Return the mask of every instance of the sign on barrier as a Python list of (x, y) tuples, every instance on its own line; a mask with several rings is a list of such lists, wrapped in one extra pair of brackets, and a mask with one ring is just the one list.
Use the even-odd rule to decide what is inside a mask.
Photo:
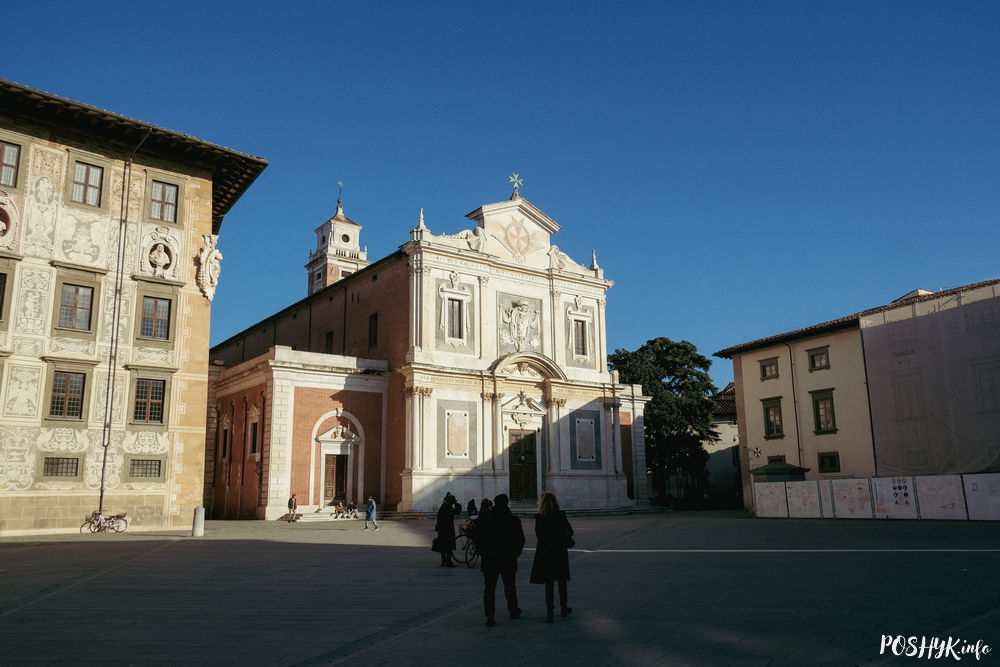
[(986, 473), (988, 474), (963, 475), (963, 480), (968, 510), (968, 519), (973, 520), (1000, 520), (1000, 473)]
[(757, 517), (775, 517), (784, 518), (788, 516), (784, 482), (766, 482), (754, 484)]
[(834, 501), (834, 515), (838, 518), (873, 518), (873, 510), (869, 483), (869, 479), (840, 479), (832, 481)]
[(914, 477), (886, 477), (873, 479), (872, 484), (875, 497), (875, 518), (894, 519), (918, 519), (914, 481)]
[(786, 490), (788, 513), (789, 518), (821, 518), (821, 509), (818, 485), (817, 481), (802, 481), (800, 482), (786, 482)]
[(924, 519), (968, 519), (962, 485), (961, 475), (948, 475), (946, 476), (921, 476), (915, 478), (917, 496), (919, 501), (920, 517)]

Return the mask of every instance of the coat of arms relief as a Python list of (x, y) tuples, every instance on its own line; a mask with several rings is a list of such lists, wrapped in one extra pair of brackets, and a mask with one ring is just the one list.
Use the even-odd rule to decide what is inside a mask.
[(513, 346), (515, 350), (519, 352), (538, 348), (540, 344), (540, 312), (532, 307), (528, 301), (515, 301), (508, 307), (502, 308), (501, 317), (500, 337), (503, 343)]

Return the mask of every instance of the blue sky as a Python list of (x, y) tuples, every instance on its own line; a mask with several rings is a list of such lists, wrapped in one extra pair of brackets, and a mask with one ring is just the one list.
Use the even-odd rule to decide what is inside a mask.
[[(632, 349), (657, 336), (691, 340), (706, 357), (721, 348), (881, 305), (917, 288), (940, 289), (1000, 277), (998, 226), (1000, 203), (1000, 2), (755, 2), (251, 3), (22, 3), (5, 11), (4, 78), (266, 158), (270, 166), (224, 220), (219, 246), (226, 258), (213, 309), (212, 343), (220, 341), (305, 295), (307, 254), (315, 245), (313, 229), (335, 212), (338, 179), (344, 182), (345, 213), (361, 224), (371, 259), (387, 255), (407, 240), (421, 207), (432, 233), (454, 233), (469, 226), (465, 213), (509, 196), (508, 176), (516, 170), (524, 180), (521, 194), (563, 226), (552, 242), (579, 261), (588, 263), (592, 248), (614, 285), (608, 295), (608, 347)], [(711, 375), (720, 388), (733, 377), (730, 362), (714, 358)]]

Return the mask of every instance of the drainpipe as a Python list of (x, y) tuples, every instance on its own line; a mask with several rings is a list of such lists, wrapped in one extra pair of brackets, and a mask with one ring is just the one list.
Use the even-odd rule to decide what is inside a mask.
[(797, 407), (798, 401), (795, 386), (795, 372), (796, 366), (794, 360), (794, 355), (792, 349), (787, 343), (783, 343), (789, 351), (790, 367), (792, 386), (793, 414), (795, 421), (795, 429), (798, 463), (799, 467), (804, 467), (802, 461), (802, 446), (800, 434), (800, 428)]

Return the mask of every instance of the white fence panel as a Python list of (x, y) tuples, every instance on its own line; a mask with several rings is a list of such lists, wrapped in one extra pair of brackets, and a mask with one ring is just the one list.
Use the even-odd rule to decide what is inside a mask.
[(814, 481), (802, 481), (800, 482), (786, 482), (786, 491), (788, 514), (789, 518), (818, 518), (822, 517), (818, 483)]
[(963, 479), (968, 509), (968, 518), (972, 520), (1000, 520), (1000, 473), (990, 473), (986, 474), (963, 475)]
[(875, 514), (876, 518), (899, 519), (918, 519), (914, 482), (914, 477), (887, 477), (885, 478), (873, 478), (872, 483), (875, 499)]
[(916, 489), (920, 507), (920, 516), (924, 519), (968, 519), (960, 475), (947, 475), (945, 476), (924, 476), (916, 477)]
[(835, 517), (840, 518), (873, 518), (873, 508), (870, 489), (869, 480), (865, 479), (844, 479), (832, 480)]
[(788, 514), (784, 482), (763, 482), (754, 484), (757, 517), (775, 517), (786, 518)]
[(833, 494), (831, 480), (820, 480), (819, 485), (821, 500), (822, 516), (825, 518), (833, 518), (834, 516)]

